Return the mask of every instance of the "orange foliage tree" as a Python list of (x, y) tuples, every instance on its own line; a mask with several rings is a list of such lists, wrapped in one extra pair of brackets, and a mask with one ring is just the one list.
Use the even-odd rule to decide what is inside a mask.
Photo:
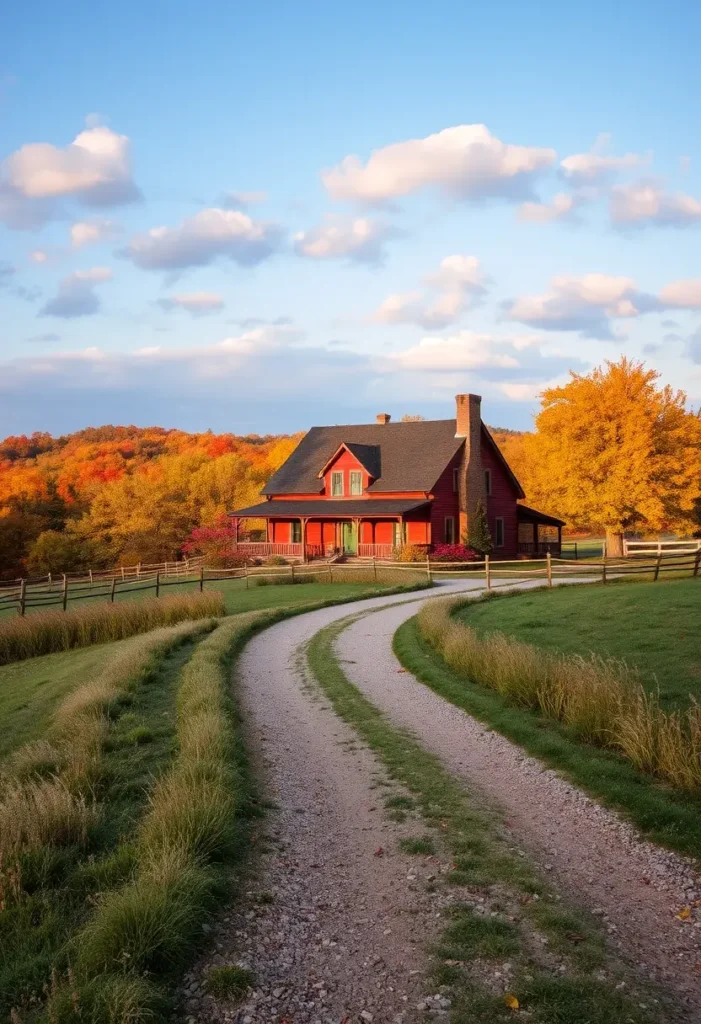
[(687, 534), (694, 529), (694, 514), (701, 499), (701, 419), (687, 409), (685, 393), (658, 384), (659, 373), (624, 357), (584, 376), (572, 373), (570, 383), (544, 391), (541, 411), (536, 419), (536, 432), (524, 437), (524, 451), (528, 468), (525, 486), (529, 500), (561, 516), (574, 527), (595, 527), (606, 531), (608, 555), (622, 554), (622, 535), (627, 531), (650, 533), (669, 531)]

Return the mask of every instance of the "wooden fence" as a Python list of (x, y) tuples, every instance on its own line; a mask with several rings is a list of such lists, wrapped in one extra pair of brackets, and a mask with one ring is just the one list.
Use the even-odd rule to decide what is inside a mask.
[(508, 581), (542, 579), (550, 586), (559, 578), (599, 581), (604, 584), (629, 577), (648, 577), (655, 581), (670, 575), (699, 577), (701, 565), (701, 546), (696, 551), (676, 553), (661, 552), (651, 557), (604, 559), (597, 561), (577, 561), (548, 556), (539, 560), (504, 561), (487, 558), (472, 562), (448, 562), (425, 560), (410, 563), (376, 559), (360, 563), (341, 563), (337, 562), (241, 567), (230, 569), (209, 568), (195, 561), (125, 568), (82, 574), (66, 574), (57, 579), (47, 577), (14, 581), (10, 584), (0, 584), (0, 611), (16, 611), (21, 615), (34, 608), (60, 607), (65, 611), (71, 601), (98, 598), (110, 601), (142, 591), (154, 591), (157, 598), (171, 586), (188, 585), (202, 591), (207, 584), (241, 580), (245, 587), (259, 585), (262, 578), (268, 583), (334, 582), (397, 582), (410, 572), (415, 580), (484, 580), (488, 591), (500, 580)]

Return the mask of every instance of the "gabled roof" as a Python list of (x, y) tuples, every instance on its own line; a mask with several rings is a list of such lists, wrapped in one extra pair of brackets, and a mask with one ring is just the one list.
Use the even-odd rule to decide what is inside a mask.
[(319, 494), (322, 488), (318, 474), (344, 443), (361, 460), (355, 451), (362, 451), (364, 459), (370, 459), (369, 449), (380, 449), (375, 466), (379, 473), (368, 470), (375, 479), (369, 488), (370, 493), (405, 491), (429, 493), (448, 464), (464, 443), (464, 438), (455, 436), (456, 420), (443, 420), (316, 427), (311, 428), (290, 457), (268, 482), (262, 494)]
[(523, 504), (517, 504), (517, 516), (519, 521), (538, 522), (548, 525), (561, 526), (566, 525), (564, 521), (558, 518), (541, 512)]
[(510, 480), (517, 494), (517, 497), (521, 499), (525, 498), (525, 494), (519, 482), (494, 439), (486, 426), (482, 422), (482, 433), (490, 445), (495, 455), (500, 462), (507, 476)]
[(321, 469), (318, 475), (320, 479), (343, 449), (349, 451), (372, 478), (376, 478), (380, 476), (380, 446), (359, 444), (351, 442), (342, 442), (333, 454), (327, 461)]

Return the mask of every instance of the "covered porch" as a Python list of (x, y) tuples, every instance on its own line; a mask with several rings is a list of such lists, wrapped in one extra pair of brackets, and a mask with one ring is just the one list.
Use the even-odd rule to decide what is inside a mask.
[(558, 558), (561, 554), (561, 534), (564, 521), (519, 503), (517, 507), (518, 527), (518, 555), (536, 558), (549, 554)]
[[(230, 513), (235, 529), (234, 551), (249, 558), (267, 558), (275, 555), (304, 562), (314, 558), (330, 558), (344, 555), (353, 557), (387, 559), (392, 558), (396, 548), (408, 543), (430, 547), (429, 503), (403, 502), (378, 499), (364, 499), (360, 501), (308, 501), (292, 502), (271, 500), (260, 505)], [(241, 540), (242, 524), (248, 519), (263, 519), (265, 523), (265, 540)]]

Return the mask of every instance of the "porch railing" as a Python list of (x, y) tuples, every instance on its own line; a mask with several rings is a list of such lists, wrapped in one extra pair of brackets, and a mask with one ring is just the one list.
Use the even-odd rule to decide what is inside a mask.
[(375, 544), (359, 543), (357, 550), (358, 557), (373, 557), (383, 559), (392, 559), (394, 554), (394, 546), (391, 544)]
[(273, 555), (277, 555), (285, 557), (295, 557), (302, 558), (302, 543), (245, 542), (240, 542), (235, 545), (235, 550), (239, 553), (247, 557), (268, 557)]

